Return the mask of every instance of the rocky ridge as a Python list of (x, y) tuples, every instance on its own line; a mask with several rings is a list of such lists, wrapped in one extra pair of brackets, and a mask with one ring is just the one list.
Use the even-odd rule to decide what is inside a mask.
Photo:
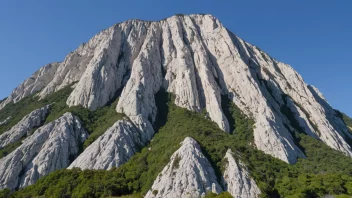
[(203, 155), (199, 145), (194, 139), (187, 137), (181, 144), (182, 146), (172, 155), (169, 163), (168, 164), (157, 177), (150, 191), (146, 194), (145, 198), (154, 198), (152, 197), (161, 198), (192, 197), (198, 197), (205, 196), (206, 193), (211, 192), (218, 194), (223, 190), (218, 183), (215, 173), (211, 165), (205, 156)]
[(35, 183), (39, 178), (44, 176), (55, 170), (56, 170), (68, 167), (72, 160), (78, 155), (79, 149), (79, 145), (82, 144), (88, 135), (82, 126), (80, 120), (75, 116), (70, 113), (65, 113), (62, 117), (39, 128), (30, 136), (23, 141), (22, 145), (5, 157), (0, 160), (0, 189), (7, 188), (12, 189), (21, 188)]
[(138, 130), (132, 123), (125, 119), (126, 120), (119, 120), (111, 127), (101, 136), (89, 146), (78, 156), (76, 160), (73, 161), (69, 168), (77, 167), (83, 170), (86, 169), (99, 169), (108, 170), (114, 167), (118, 167), (129, 160), (132, 155), (137, 152), (137, 149), (141, 143)]
[(259, 197), (260, 193), (261, 193), (255, 181), (251, 178), (247, 169), (245, 165), (239, 160), (234, 158), (234, 156), (231, 150), (226, 151), (225, 159), (226, 161), (225, 170), (223, 174), (223, 181), (222, 181), (224, 188), (224, 190), (229, 192), (234, 198), (254, 198)]
[(31, 135), (32, 129), (33, 129), (42, 125), (49, 111), (51, 105), (47, 105), (43, 107), (33, 111), (27, 115), (18, 123), (9, 130), (0, 135), (0, 149), (4, 148), (4, 147), (21, 139), (22, 137)]
[[(342, 121), (317, 89), (306, 84), (301, 76), (291, 67), (272, 58), (258, 48), (242, 40), (230, 32), (212, 15), (178, 15), (159, 21), (152, 22), (137, 20), (130, 20), (113, 26), (101, 32), (67, 56), (63, 62), (50, 64), (42, 68), (13, 91), (10, 97), (0, 104), (0, 108), (10, 102), (16, 102), (22, 97), (41, 90), (38, 94), (41, 98), (66, 86), (76, 82), (74, 89), (67, 101), (68, 106), (82, 105), (87, 108), (95, 109), (106, 104), (114, 97), (120, 97), (116, 110), (128, 116), (133, 124), (142, 132), (141, 141), (146, 144), (152, 138), (154, 131), (152, 126), (157, 112), (154, 95), (162, 88), (174, 94), (176, 105), (198, 112), (206, 111), (208, 115), (223, 131), (230, 132), (228, 121), (221, 108), (221, 96), (226, 95), (244, 112), (255, 120), (254, 139), (255, 146), (266, 153), (289, 163), (295, 163), (298, 157), (304, 157), (304, 153), (296, 145), (291, 134), (294, 130), (300, 130), (324, 142), (329, 146), (344, 153), (348, 156), (352, 156), (351, 146), (347, 143), (352, 136)], [(298, 129), (293, 122), (298, 122)]]

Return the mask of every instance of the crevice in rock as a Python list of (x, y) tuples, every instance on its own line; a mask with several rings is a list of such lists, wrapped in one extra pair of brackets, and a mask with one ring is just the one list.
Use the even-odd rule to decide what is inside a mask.
[(282, 100), (284, 101), (284, 105), (281, 106), (280, 110), (283, 115), (288, 119), (291, 125), (297, 132), (301, 133), (306, 134), (305, 130), (301, 127), (298, 121), (296, 120), (294, 112), (289, 108), (287, 106), (287, 98), (289, 98), (289, 96), (285, 94), (282, 94)]
[(231, 114), (230, 109), (232, 102), (229, 98), (228, 95), (221, 95), (221, 102), (222, 110), (225, 116), (228, 121), (230, 130), (229, 133), (232, 134), (234, 133), (235, 129), (235, 124), (236, 122), (232, 115), (232, 112)]
[[(105, 106), (109, 106), (117, 100), (120, 96), (123, 90), (124, 86), (124, 82), (126, 79), (126, 83), (127, 82), (130, 76), (130, 72), (129, 71), (126, 67), (126, 65), (122, 66), (125, 67), (124, 70), (124, 74), (120, 80), (119, 85), (120, 83), (120, 86), (113, 95), (109, 97), (110, 99), (106, 102)], [(123, 48), (123, 44), (122, 43), (120, 53), (117, 59), (116, 66), (117, 70), (122, 61), (125, 61)], [(123, 63), (126, 64), (126, 63), (127, 62)]]
[[(162, 32), (161, 30), (160, 35), (159, 50), (161, 62), (161, 69), (162, 75), (162, 79), (166, 79), (165, 78), (167, 72), (167, 70), (168, 69), (164, 68), (165, 62), (165, 52), (163, 46), (164, 41), (163, 36), (163, 30)], [(162, 27), (159, 28), (162, 29)]]
[(169, 111), (169, 108), (168, 103), (171, 99), (171, 95), (168, 93), (162, 88), (155, 94), (154, 99), (155, 97), (155, 104), (157, 108), (157, 112), (156, 116), (155, 121), (153, 124), (154, 129), (156, 133), (158, 132), (160, 128), (166, 124)]

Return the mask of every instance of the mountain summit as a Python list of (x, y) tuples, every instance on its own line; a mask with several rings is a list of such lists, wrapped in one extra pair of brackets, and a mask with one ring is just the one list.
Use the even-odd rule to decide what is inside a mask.
[[(352, 157), (351, 141), (352, 134), (342, 118), (341, 113), (331, 107), (318, 89), (305, 83), (302, 77), (290, 66), (276, 60), (258, 48), (244, 41), (229, 31), (212, 15), (177, 15), (160, 21), (129, 20), (115, 25), (101, 32), (66, 56), (63, 62), (46, 64), (14, 90), (9, 97), (0, 103), (0, 118), (14, 119), (8, 107), (19, 105), (29, 98), (37, 103), (49, 102), (53, 95), (69, 90), (64, 102), (49, 104), (54, 107), (59, 104), (68, 111), (79, 107), (88, 112), (96, 112), (110, 106), (124, 118), (108, 126), (83, 149), (77, 152), (77, 145), (86, 139), (86, 131), (80, 127), (88, 127), (84, 118), (73, 117), (75, 124), (62, 118), (41, 126), (34, 133), (24, 132), (15, 140), (5, 132), (0, 137), (0, 141), (15, 142), (22, 138), (24, 143), (13, 151), (7, 157), (0, 159), (0, 187), (14, 189), (21, 188), (28, 184), (32, 184), (40, 177), (61, 168), (102, 169), (108, 170), (126, 163), (143, 148), (154, 143), (155, 134), (166, 127), (172, 118), (166, 114), (164, 118), (160, 109), (161, 93), (166, 92), (172, 96), (168, 108), (183, 108), (202, 116), (209, 123), (214, 122), (224, 135), (231, 137), (239, 134), (240, 128), (236, 128), (241, 121), (230, 113), (231, 109), (236, 109), (242, 117), (252, 121), (253, 126), (250, 130), (253, 137), (247, 146), (290, 164), (296, 163), (298, 159), (308, 157), (304, 148), (300, 145), (297, 134), (302, 134), (323, 143), (348, 157)], [(196, 178), (192, 183), (198, 184), (187, 189), (188, 193), (195, 196), (206, 195), (205, 189), (218, 193), (222, 191), (215, 174), (211, 167), (214, 159), (207, 160), (196, 141), (202, 141), (194, 137), (189, 147), (187, 156), (178, 156), (179, 150), (171, 157), (172, 151), (168, 155), (170, 161), (159, 175), (147, 197), (174, 197), (172, 192), (182, 193), (187, 183), (182, 174), (190, 170), (196, 162), (199, 171), (194, 173)], [(222, 158), (233, 160), (227, 166), (225, 181), (231, 186), (231, 193), (235, 198), (237, 193), (259, 196), (259, 192), (265, 193), (264, 189), (259, 190), (253, 179), (244, 177), (249, 177), (248, 169), (244, 174), (233, 152), (226, 152), (228, 148), (223, 148)], [(56, 142), (58, 148), (67, 148), (67, 142), (59, 137), (61, 129), (70, 132), (72, 137), (76, 136), (75, 151), (54, 151), (46, 145), (48, 140), (38, 138), (42, 134), (49, 134), (49, 141), (60, 140)], [(46, 141), (36, 147), (36, 152), (28, 154), (23, 147), (32, 143), (34, 134), (38, 141)], [(177, 170), (173, 179), (173, 165), (178, 159), (182, 162), (181, 167), (187, 167), (187, 170)], [(174, 189), (157, 193), (158, 190), (168, 188), (162, 184), (178, 184)], [(232, 184), (231, 177), (236, 183), (247, 182), (243, 188)], [(159, 128), (157, 124), (165, 118), (166, 126)], [(203, 159), (198, 161), (188, 160), (189, 156)], [(49, 153), (46, 157), (40, 156), (42, 152)], [(99, 114), (95, 121), (106, 114)], [(63, 153), (70, 156), (56, 157)], [(229, 174), (241, 174), (241, 178)], [(53, 129), (57, 125), (67, 126)], [(78, 138), (79, 134), (84, 134), (84, 138)], [(51, 110), (47, 117), (56, 112)], [(171, 177), (162, 176), (166, 172)], [(229, 108), (226, 103), (231, 104), (233, 108)], [(52, 159), (59, 160), (52, 164)], [(103, 121), (96, 124), (102, 126)], [(243, 192), (249, 188), (251, 192)]]

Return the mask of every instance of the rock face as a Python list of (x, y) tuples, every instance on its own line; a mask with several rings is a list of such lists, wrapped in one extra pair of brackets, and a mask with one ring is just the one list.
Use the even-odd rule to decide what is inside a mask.
[[(324, 142), (331, 147), (344, 153), (348, 156), (352, 156), (351, 146), (347, 142), (352, 136), (342, 121), (317, 89), (307, 85), (299, 74), (291, 67), (272, 58), (258, 48), (242, 40), (227, 30), (217, 19), (210, 15), (195, 15), (183, 16), (177, 15), (164, 20), (151, 22), (138, 20), (131, 20), (118, 24), (101, 32), (95, 36), (86, 44), (81, 45), (78, 49), (68, 55), (63, 62), (55, 64), (50, 71), (46, 80), (40, 80), (42, 75), (34, 75), (32, 80), (28, 80), (17, 88), (5, 102), (1, 103), (0, 108), (10, 101), (15, 101), (23, 96), (35, 92), (26, 90), (42, 90), (39, 94), (41, 98), (72, 83), (77, 83), (66, 103), (71, 106), (80, 105), (92, 109), (105, 105), (111, 100), (119, 96), (119, 100), (116, 110), (127, 115), (135, 126), (142, 132), (141, 141), (145, 143), (149, 141), (154, 133), (152, 126), (157, 112), (154, 96), (160, 89), (164, 89), (174, 94), (176, 105), (198, 112), (206, 111), (208, 115), (224, 131), (229, 132), (230, 127), (221, 107), (221, 96), (226, 95), (244, 112), (255, 120), (254, 138), (255, 146), (266, 153), (289, 163), (295, 163), (298, 157), (304, 157), (303, 153), (296, 145), (291, 135), (294, 129), (298, 130), (294, 123), (298, 123), (300, 130)], [(32, 88), (37, 81), (42, 83), (34, 89)]]
[(48, 83), (53, 79), (56, 74), (57, 69), (59, 65), (59, 63), (52, 63), (42, 67), (30, 77), (23, 82), (23, 83), (13, 90), (9, 97), (4, 101), (0, 104), (0, 109), (1, 109), (7, 104), (13, 102), (15, 103), (25, 97), (38, 92), (48, 85)]
[(0, 121), (0, 126), (5, 125), (13, 118), (10, 116), (5, 119), (6, 120)]
[(83, 153), (79, 155), (75, 161), (68, 167), (70, 168), (77, 167), (83, 169), (101, 169), (108, 170), (114, 167), (118, 167), (129, 160), (136, 151), (140, 142), (139, 137), (139, 133), (136, 127), (131, 124), (127, 119), (118, 121), (111, 127), (101, 136), (89, 146), (85, 149)]
[(228, 150), (225, 157), (226, 163), (225, 170), (223, 174), (223, 182), (224, 190), (229, 192), (234, 198), (254, 198), (259, 197), (260, 193), (261, 193), (256, 183), (253, 179), (251, 179), (246, 167), (245, 166), (241, 161), (235, 159), (231, 150)]
[(0, 149), (4, 148), (6, 146), (19, 140), (26, 135), (30, 135), (31, 130), (42, 125), (49, 111), (50, 106), (48, 105), (47, 105), (39, 109), (33, 110), (30, 114), (26, 115), (23, 119), (9, 130), (0, 135)]
[(153, 185), (151, 190), (146, 194), (145, 198), (151, 198), (156, 197), (160, 198), (197, 197), (204, 196), (207, 192), (220, 193), (222, 190), (220, 186), (217, 182), (217, 179), (214, 170), (204, 155), (203, 155), (199, 145), (194, 139), (188, 137), (181, 143), (182, 145), (172, 156), (169, 163), (158, 176)]
[(70, 113), (65, 113), (62, 117), (39, 128), (30, 136), (24, 140), (23, 144), (11, 153), (0, 160), (0, 189), (6, 188), (13, 189), (19, 187), (21, 188), (34, 183), (41, 177), (46, 175), (55, 170), (65, 168), (70, 164), (71, 160), (77, 156), (79, 151), (79, 145), (86, 139), (87, 135), (86, 131), (82, 126), (79, 119)]

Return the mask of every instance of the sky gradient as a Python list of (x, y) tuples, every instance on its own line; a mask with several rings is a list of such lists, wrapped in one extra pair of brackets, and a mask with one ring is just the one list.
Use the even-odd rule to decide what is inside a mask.
[(319, 88), (332, 106), (352, 116), (352, 106), (351, 102), (352, 92), (351, 84), (352, 70), (351, 64), (352, 52), (352, 0), (333, 1), (329, 0), (284, 0), (245, 0), (180, 0), (176, 1), (146, 0), (117, 1), (113, 0), (62, 0), (58, 1), (40, 0), (33, 1), (23, 0), (14, 0), (12, 1), (1, 1), (0, 6), (0, 99), (8, 96), (14, 88), (43, 65), (51, 62), (62, 61), (67, 54), (75, 49), (82, 43), (87, 41), (98, 32), (111, 26), (116, 23), (129, 19), (159, 20), (180, 13), (184, 14), (203, 13), (211, 14), (218, 18), (226, 27), (238, 36), (252, 44), (257, 46), (278, 60), (289, 64), (302, 75), (306, 82)]

